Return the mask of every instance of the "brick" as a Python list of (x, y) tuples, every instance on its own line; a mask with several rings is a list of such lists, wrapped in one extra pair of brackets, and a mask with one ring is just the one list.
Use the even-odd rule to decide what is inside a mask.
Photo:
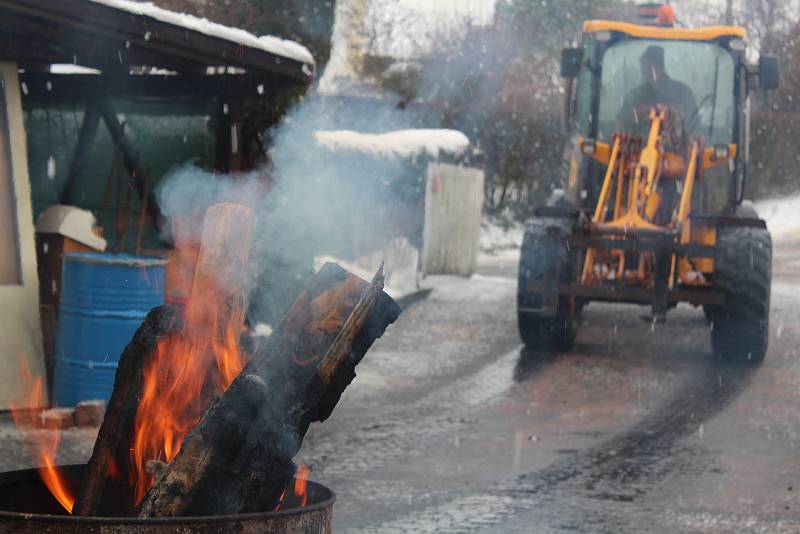
[(39, 415), (42, 427), (50, 430), (71, 428), (73, 425), (73, 414), (74, 410), (71, 408), (52, 408), (54, 409), (45, 410)]
[(74, 417), (74, 425), (80, 427), (98, 427), (102, 422), (105, 411), (105, 401), (101, 400), (89, 400), (80, 402), (75, 406)]

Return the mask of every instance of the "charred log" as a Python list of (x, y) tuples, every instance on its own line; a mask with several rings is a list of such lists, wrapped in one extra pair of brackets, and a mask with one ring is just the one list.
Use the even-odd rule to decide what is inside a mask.
[[(155, 308), (137, 332), (120, 359), (111, 400), (87, 468), (75, 508), (77, 515), (101, 514), (116, 516), (134, 515), (136, 508), (136, 493), (131, 483), (142, 473), (134, 473), (131, 464), (131, 448), (135, 442), (136, 418), (142, 398), (144, 375), (154, 361), (158, 337), (170, 336), (205, 335), (234, 345), (238, 344), (245, 311), (245, 280), (253, 223), (252, 210), (244, 206), (228, 203), (210, 206), (206, 211), (189, 304), (184, 311), (180, 328), (169, 329), (177, 315), (171, 307)], [(208, 384), (220, 381), (216, 373), (210, 373)]]
[(153, 354), (158, 340), (176, 327), (177, 313), (171, 306), (159, 306), (150, 312), (122, 353), (116, 370), (114, 388), (105, 413), (92, 454), (82, 479), (81, 488), (75, 504), (73, 513), (77, 515), (95, 515), (102, 510), (103, 515), (122, 515), (133, 511), (135, 503), (128, 470), (129, 448), (133, 438), (134, 421), (142, 389), (142, 372), (149, 357)]
[(295, 470), (292, 462), (311, 422), (327, 419), (344, 390), (355, 376), (355, 368), (371, 345), (399, 315), (401, 309), (384, 291), (382, 271), (370, 285), (333, 264), (326, 264), (292, 306), (265, 346), (258, 351), (226, 392), (213, 403), (200, 422), (184, 441), (179, 453), (143, 501), (139, 517), (161, 517), (191, 514), (215, 514), (270, 510), (276, 506)]

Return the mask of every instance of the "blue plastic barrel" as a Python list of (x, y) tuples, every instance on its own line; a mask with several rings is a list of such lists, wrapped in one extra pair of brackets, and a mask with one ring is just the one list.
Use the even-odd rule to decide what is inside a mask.
[(82, 400), (99, 399), (109, 400), (112, 390), (116, 368), (120, 355), (149, 311), (164, 302), (164, 272), (166, 261), (158, 258), (96, 253), (70, 253), (64, 255), (53, 383), (55, 403), (60, 406), (71, 406)]

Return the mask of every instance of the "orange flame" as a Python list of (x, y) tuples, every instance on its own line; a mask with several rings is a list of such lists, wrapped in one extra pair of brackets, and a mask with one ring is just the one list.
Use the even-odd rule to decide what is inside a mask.
[[(41, 466), (38, 471), (45, 485), (64, 508), (71, 514), (75, 500), (75, 494), (67, 480), (55, 465), (55, 458), (60, 445), (61, 433), (59, 429), (44, 430), (31, 430), (25, 433), (25, 437)], [(33, 377), (24, 358), (21, 362), (21, 379), (28, 393), (26, 398), (21, 404), (12, 404), (11, 409), (12, 416), (17, 427), (22, 428), (35, 428), (40, 426), (37, 420), (41, 412), (30, 408), (45, 406), (44, 380), (42, 376)]]
[(273, 511), (279, 511), (284, 502), (284, 501), (286, 497), (286, 489), (284, 489), (279, 498), (278, 503), (275, 507)]
[(305, 507), (308, 501), (307, 484), (310, 471), (309, 467), (302, 463), (298, 468), (295, 477), (294, 493), (300, 500), (300, 506)]
[[(240, 318), (223, 318), (219, 304), (193, 298), (188, 304), (183, 329), (159, 340), (154, 354), (143, 372), (143, 389), (134, 424), (134, 442), (132, 446), (131, 457), (135, 489), (135, 500), (138, 504), (153, 484), (154, 478), (146, 469), (147, 461), (154, 460), (169, 463), (178, 453), (185, 437), (195, 426), (215, 397), (224, 392), (245, 365), (245, 358), (239, 351), (236, 325)], [(213, 334), (222, 331), (220, 338)]]

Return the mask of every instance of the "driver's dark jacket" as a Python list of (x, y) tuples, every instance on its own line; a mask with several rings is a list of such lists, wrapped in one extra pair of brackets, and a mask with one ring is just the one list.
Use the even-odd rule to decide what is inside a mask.
[(666, 77), (656, 89), (645, 83), (639, 85), (626, 95), (616, 121), (617, 127), (627, 130), (638, 130), (641, 126), (649, 123), (649, 109), (656, 104), (664, 105), (674, 111), (682, 114), (685, 121), (689, 120), (696, 111), (697, 104), (691, 89), (681, 82)]

